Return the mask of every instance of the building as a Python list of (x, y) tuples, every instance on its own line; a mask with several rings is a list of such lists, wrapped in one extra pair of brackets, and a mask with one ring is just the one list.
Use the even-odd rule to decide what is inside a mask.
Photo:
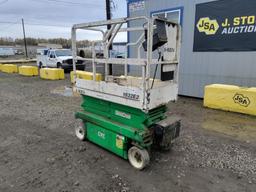
[[(156, 15), (167, 18), (182, 25), (182, 41), (179, 80), (179, 94), (182, 95), (196, 97), (203, 97), (205, 84), (220, 83), (251, 87), (256, 85), (256, 45), (255, 41), (256, 37), (256, 2), (253, 0), (163, 0), (127, 0), (127, 16), (149, 16)], [(138, 34), (128, 34), (128, 41), (132, 42)], [(130, 67), (130, 74), (138, 74), (137, 68)], [(131, 57), (135, 55), (136, 51), (131, 47), (128, 52)]]

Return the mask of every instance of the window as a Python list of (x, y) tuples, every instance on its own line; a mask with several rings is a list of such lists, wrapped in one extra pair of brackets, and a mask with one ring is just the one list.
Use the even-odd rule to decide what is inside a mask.
[(72, 56), (72, 54), (71, 50), (56, 50), (55, 52), (57, 57), (64, 56)]
[(181, 22), (182, 16), (182, 8), (176, 8), (178, 9), (174, 9), (164, 10), (152, 12), (152, 16), (158, 16), (162, 18), (165, 18), (179, 24), (181, 24), (182, 20)]
[(51, 58), (55, 58), (55, 54), (54, 51), (50, 51), (50, 53), (49, 57)]

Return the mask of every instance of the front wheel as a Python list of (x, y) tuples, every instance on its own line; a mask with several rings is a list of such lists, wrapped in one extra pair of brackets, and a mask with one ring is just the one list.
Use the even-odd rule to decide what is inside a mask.
[(134, 146), (132, 147), (128, 150), (128, 158), (131, 165), (135, 168), (139, 170), (141, 170), (143, 169), (149, 164), (150, 160), (149, 154), (147, 150), (138, 148), (139, 147)]
[(75, 133), (77, 138), (82, 141), (86, 140), (86, 134), (87, 130), (86, 132), (86, 127), (83, 122), (82, 120), (79, 126), (75, 128)]
[(61, 68), (60, 69), (62, 68), (62, 64), (61, 63), (57, 63), (57, 68)]

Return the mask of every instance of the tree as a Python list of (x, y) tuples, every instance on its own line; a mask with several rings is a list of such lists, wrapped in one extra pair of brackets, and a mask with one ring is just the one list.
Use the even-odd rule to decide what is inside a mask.
[[(30, 46), (36, 46), (41, 43), (58, 44), (62, 45), (63, 48), (71, 48), (71, 39), (59, 38), (43, 39), (45, 38), (34, 38), (28, 37), (26, 38), (27, 42), (27, 45)], [(24, 40), (20, 38), (12, 39), (14, 38), (6, 37), (0, 37), (0, 45), (11, 46), (20, 45), (24, 45)], [(77, 47), (79, 48), (86, 47), (90, 46), (91, 42), (88, 40), (84, 40), (82, 41), (78, 41), (77, 43)]]

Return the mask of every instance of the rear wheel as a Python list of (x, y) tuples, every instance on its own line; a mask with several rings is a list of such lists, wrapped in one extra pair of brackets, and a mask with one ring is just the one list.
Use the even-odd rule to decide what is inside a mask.
[(83, 121), (81, 121), (79, 126), (75, 128), (75, 133), (78, 139), (82, 141), (86, 140), (86, 134), (87, 136), (86, 132), (87, 134), (86, 127)]
[(39, 69), (43, 68), (43, 66), (42, 62), (39, 62)]
[(128, 158), (131, 165), (135, 168), (139, 170), (141, 170), (143, 169), (149, 164), (150, 160), (149, 154), (147, 150), (138, 148), (139, 147), (134, 146), (132, 147), (128, 150)]

